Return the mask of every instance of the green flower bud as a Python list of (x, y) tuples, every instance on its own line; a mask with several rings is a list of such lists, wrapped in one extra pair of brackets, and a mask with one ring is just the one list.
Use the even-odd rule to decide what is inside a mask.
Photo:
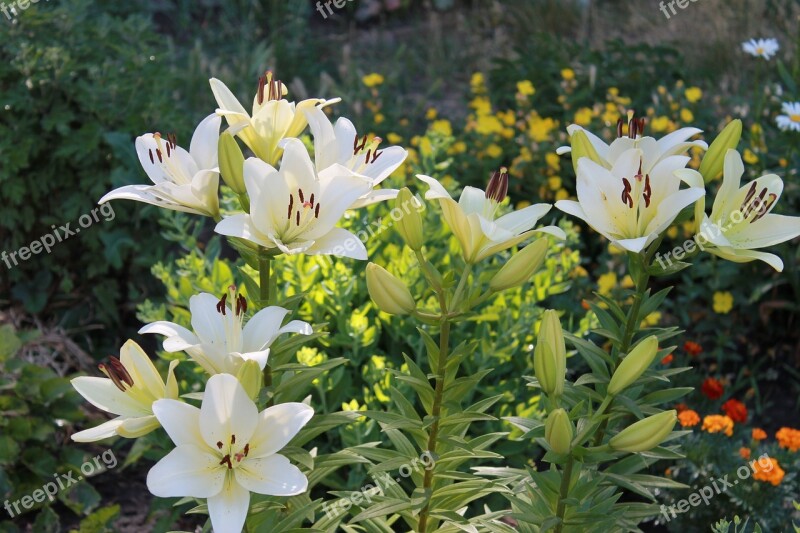
[(534, 368), (536, 377), (543, 391), (549, 396), (559, 396), (563, 393), (566, 369), (566, 348), (562, 329), (556, 310), (546, 310), (543, 315), (542, 321), (534, 354)]
[(706, 184), (719, 177), (723, 172), (725, 156), (728, 150), (737, 148), (741, 138), (743, 126), (741, 120), (737, 119), (730, 122), (722, 131), (711, 144), (702, 161), (699, 170), (704, 179)]
[(237, 378), (247, 394), (253, 400), (257, 399), (263, 384), (263, 375), (258, 363), (253, 360), (247, 360), (238, 368)]
[(497, 273), (490, 281), (490, 289), (497, 292), (520, 286), (530, 279), (530, 278), (541, 266), (545, 261), (548, 244), (547, 238), (541, 238), (536, 241), (528, 245), (512, 257)]
[(656, 356), (658, 351), (658, 338), (654, 335), (643, 340), (631, 351), (628, 354), (617, 368), (609, 383), (608, 390), (608, 395), (616, 395), (637, 380), (652, 363)]
[(399, 192), (395, 201), (395, 208), (401, 212), (401, 216), (397, 223), (397, 229), (409, 247), (415, 251), (419, 251), (422, 247), (424, 243), (422, 218), (419, 211), (421, 206), (419, 200), (414, 197), (408, 188), (403, 188)]
[(647, 451), (659, 445), (671, 432), (677, 420), (677, 414), (676, 410), (669, 410), (643, 419), (631, 425), (610, 439), (608, 444), (613, 450), (633, 453)]
[(548, 417), (545, 426), (545, 438), (555, 453), (564, 454), (570, 452), (570, 444), (573, 437), (573, 426), (566, 411), (562, 407), (552, 411)]
[(577, 130), (571, 135), (570, 140), (572, 150), (571, 154), (573, 167), (576, 175), (577, 176), (579, 160), (583, 157), (587, 157), (604, 167), (608, 166), (606, 162), (601, 158), (592, 144), (585, 132), (581, 130)]
[(370, 296), (379, 309), (387, 313), (398, 315), (403, 315), (413, 312), (416, 308), (415, 302), (410, 292), (405, 284), (386, 270), (378, 265), (373, 263), (368, 263), (366, 270), (366, 278), (367, 286)]
[(220, 173), (225, 183), (239, 195), (247, 193), (243, 178), (243, 173), (244, 157), (238, 144), (231, 134), (226, 132), (219, 135), (218, 148), (218, 154)]

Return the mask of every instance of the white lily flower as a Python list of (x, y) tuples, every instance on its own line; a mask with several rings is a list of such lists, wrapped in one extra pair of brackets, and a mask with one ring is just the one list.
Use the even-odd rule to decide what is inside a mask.
[[(324, 111), (317, 106), (304, 110), (314, 139), (315, 165), (318, 173), (338, 164), (370, 180), (373, 189), (382, 182), (403, 163), (407, 156), (407, 151), (400, 146), (392, 146), (379, 151), (380, 138), (374, 137), (368, 144), (366, 134), (360, 139), (352, 122), (346, 118), (339, 118), (334, 127)], [(370, 190), (350, 207), (355, 209), (396, 197), (399, 191), (395, 189)]]
[[(659, 139), (642, 135), (645, 125), (645, 118), (636, 119), (631, 112), (628, 127), (628, 135), (623, 135), (623, 119), (618, 120), (618, 137), (610, 145), (604, 142), (601, 138), (578, 125), (570, 125), (567, 129), (570, 137), (579, 131), (584, 132), (602, 161), (601, 164), (610, 170), (622, 155), (634, 148), (642, 151), (642, 169), (645, 174), (651, 173), (654, 167), (666, 158), (677, 155), (684, 155), (691, 147), (698, 147), (704, 150), (708, 148), (707, 143), (701, 140), (689, 141), (692, 137), (703, 132), (699, 129), (690, 127), (677, 130)], [(565, 146), (556, 150), (559, 155), (571, 152), (571, 147)]]
[(99, 204), (118, 199), (125, 199), (139, 201), (172, 210), (208, 216), (215, 218), (219, 216), (219, 206), (218, 193), (219, 175), (217, 151), (221, 118), (212, 114), (205, 118), (195, 129), (188, 152), (177, 145), (175, 137), (170, 135), (165, 139), (158, 133), (150, 133), (137, 137), (135, 145), (140, 163), (154, 185), (130, 185), (121, 187), (108, 193), (100, 199)]
[(765, 262), (778, 271), (783, 271), (783, 262), (778, 256), (756, 250), (793, 239), (800, 235), (800, 217), (779, 215), (771, 213), (783, 190), (783, 182), (780, 177), (774, 174), (765, 175), (740, 188), (741, 178), (745, 170), (741, 156), (736, 150), (729, 150), (726, 154), (724, 165), (723, 182), (715, 198), (711, 215), (705, 216), (699, 234), (704, 236), (710, 243), (704, 245), (707, 251), (724, 259), (739, 263), (760, 260)]
[(337, 98), (328, 100), (315, 98), (304, 100), (298, 103), (290, 102), (283, 98), (288, 91), (284, 84), (274, 78), (272, 72), (266, 72), (264, 76), (259, 78), (258, 90), (255, 96), (251, 114), (250, 115), (223, 82), (215, 78), (209, 80), (212, 91), (219, 107), (215, 113), (225, 117), (230, 127), (230, 132), (239, 136), (257, 157), (272, 165), (276, 164), (281, 154), (280, 141), (285, 138), (293, 138), (299, 136), (308, 124), (304, 110), (316, 107), (321, 108), (341, 100)]
[(290, 311), (282, 307), (272, 306), (260, 310), (245, 323), (246, 301), (242, 295), (235, 296), (235, 287), (231, 287), (230, 298), (231, 306), (227, 305), (228, 293), (221, 300), (209, 293), (203, 293), (192, 296), (189, 302), (193, 332), (177, 324), (165, 321), (159, 321), (146, 325), (138, 331), (142, 334), (151, 333), (165, 335), (163, 347), (166, 352), (185, 351), (210, 374), (226, 373), (236, 375), (244, 361), (255, 360), (261, 369), (265, 368), (272, 343), (283, 333), (296, 333), (307, 335), (313, 333), (312, 327), (304, 321), (294, 320), (281, 327), (281, 323)]
[(443, 216), (460, 243), (465, 262), (474, 263), (522, 242), (539, 232), (551, 234), (560, 239), (566, 238), (565, 232), (556, 226), (550, 226), (533, 229), (537, 222), (553, 207), (549, 204), (535, 204), (494, 219), (500, 204), (506, 196), (508, 183), (507, 170), (504, 168), (494, 174), (485, 192), (477, 188), (468, 186), (464, 187), (458, 202), (454, 201), (445, 188), (434, 178), (417, 174), (417, 178), (428, 184), (430, 188), (424, 198), (438, 200), (443, 212)]
[(782, 106), (783, 115), (779, 115), (776, 119), (776, 122), (779, 128), (783, 131), (794, 130), (792, 131), (800, 132), (800, 102), (784, 102)]
[(273, 406), (259, 413), (256, 406), (234, 376), (219, 373), (208, 380), (201, 408), (173, 400), (160, 400), (154, 404), (154, 413), (176, 447), (150, 470), (147, 477), (147, 487), (157, 497), (183, 497), (206, 498), (214, 533), (241, 533), (247, 516), (251, 492), (274, 496), (291, 496), (304, 493), (309, 485), (306, 476), (284, 456), (279, 453), (314, 415), (313, 408), (301, 403), (286, 403)]
[(299, 139), (287, 139), (283, 142), (284, 153), (279, 171), (258, 158), (248, 158), (244, 165), (244, 182), (250, 201), (250, 213), (227, 217), (217, 224), (215, 231), (223, 235), (241, 238), (270, 249), (277, 249), (286, 254), (329, 254), (367, 260), (367, 252), (362, 242), (351, 232), (335, 226), (349, 207), (359, 198), (370, 191), (371, 185), (367, 179), (354, 174), (343, 166), (335, 164), (317, 174), (305, 147)]
[(137, 343), (129, 339), (120, 349), (120, 359), (110, 358), (109, 364), (100, 364), (100, 369), (108, 378), (81, 376), (71, 380), (73, 387), (88, 401), (94, 406), (119, 416), (96, 427), (73, 434), (71, 438), (77, 442), (92, 442), (117, 435), (128, 438), (140, 437), (158, 428), (160, 424), (154, 415), (152, 406), (155, 401), (166, 398), (178, 399), (178, 384), (173, 372), (179, 361), (171, 361), (168, 369), (166, 384), (149, 358)]
[(680, 190), (681, 179), (674, 173), (685, 167), (689, 160), (687, 156), (669, 156), (664, 158), (646, 174), (643, 169), (643, 150), (633, 148), (619, 156), (610, 170), (586, 157), (581, 158), (578, 164), (577, 189), (578, 201), (562, 200), (555, 204), (556, 208), (581, 219), (618, 246), (635, 253), (640, 252), (670, 226), (681, 210), (692, 204), (705, 195), (705, 189), (698, 186)]
[(779, 42), (773, 38), (767, 39), (752, 39), (746, 42), (742, 43), (742, 49), (747, 53), (755, 57), (761, 57), (766, 60), (770, 59), (779, 51), (780, 47)]

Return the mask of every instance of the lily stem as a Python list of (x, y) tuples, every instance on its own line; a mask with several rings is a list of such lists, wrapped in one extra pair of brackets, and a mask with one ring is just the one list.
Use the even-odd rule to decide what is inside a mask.
[[(433, 421), (430, 431), (426, 450), (435, 458), (443, 397), (447, 359), (449, 354), (449, 345), (450, 323), (448, 316), (446, 299), (443, 290), (439, 295), (442, 318), (440, 337), (438, 362), (435, 377), (435, 391), (431, 414)], [(430, 508), (430, 498), (420, 513), (417, 529), (418, 533), (426, 533), (427, 531)], [(431, 492), (434, 475), (434, 467), (425, 471), (423, 482), (423, 490), (426, 495)]]
[(568, 497), (569, 488), (574, 462), (572, 455), (570, 455), (562, 473), (558, 504), (557, 503), (556, 515), (560, 520), (554, 531), (557, 533), (561, 533), (563, 529), (563, 521), (566, 509), (566, 505), (564, 501)]
[[(271, 283), (272, 257), (267, 254), (264, 248), (260, 247), (258, 253), (259, 275), (259, 308), (263, 310), (270, 302), (271, 292), (270, 287)], [(263, 373), (264, 377), (264, 385), (267, 389), (272, 386), (272, 371), (271, 367), (268, 363), (264, 369)], [(273, 401), (271, 398), (268, 405), (272, 405)]]

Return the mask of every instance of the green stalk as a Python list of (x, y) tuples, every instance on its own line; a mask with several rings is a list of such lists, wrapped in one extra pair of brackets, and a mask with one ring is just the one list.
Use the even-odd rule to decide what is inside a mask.
[(563, 529), (563, 521), (566, 509), (566, 505), (564, 501), (568, 496), (570, 480), (571, 479), (574, 462), (572, 455), (570, 455), (562, 474), (558, 504), (557, 503), (556, 515), (560, 520), (554, 531), (557, 533), (561, 533)]
[[(435, 376), (435, 390), (434, 401), (431, 414), (433, 418), (426, 450), (435, 458), (439, 430), (445, 378), (447, 358), (449, 354), (449, 345), (450, 323), (447, 313), (447, 305), (444, 293), (440, 291), (439, 296), (442, 315), (442, 322), (440, 334), (439, 352), (438, 363)], [(428, 521), (430, 509), (430, 499), (420, 513), (417, 531), (421, 533), (427, 533)], [(431, 490), (434, 476), (434, 467), (425, 471), (423, 482), (423, 490), (426, 494)]]
[[(269, 305), (271, 294), (270, 287), (271, 283), (272, 257), (268, 255), (263, 247), (259, 247), (258, 257), (259, 269), (259, 308), (262, 309)], [(272, 387), (272, 369), (268, 362), (264, 369), (264, 383), (267, 388)], [(268, 405), (273, 405), (271, 399)]]

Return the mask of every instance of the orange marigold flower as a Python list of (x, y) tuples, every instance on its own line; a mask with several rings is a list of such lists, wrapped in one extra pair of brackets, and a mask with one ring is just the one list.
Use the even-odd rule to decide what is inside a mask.
[(700, 422), (700, 418), (697, 412), (691, 409), (687, 409), (682, 411), (678, 414), (678, 420), (682, 427), (692, 427), (696, 425)]
[(732, 419), (730, 417), (723, 415), (708, 415), (703, 420), (702, 430), (712, 433), (716, 433), (723, 432), (728, 437), (732, 436), (734, 424)]
[[(768, 457), (760, 457), (758, 460), (753, 462), (752, 465), (754, 471), (753, 478), (758, 480), (771, 483), (774, 487), (780, 484), (785, 474), (785, 472), (780, 466), (776, 459)], [(767, 466), (762, 465), (762, 460), (766, 458)]]
[(752, 438), (757, 441), (765, 440), (767, 438), (767, 434), (766, 433), (763, 429), (759, 428), (753, 428), (752, 431)]
[(793, 429), (788, 427), (782, 427), (776, 434), (776, 438), (778, 441), (781, 448), (785, 448), (795, 453), (800, 447), (800, 430)]
[(751, 451), (749, 448), (745, 447), (741, 447), (739, 450), (739, 455), (745, 460), (749, 460), (751, 455)]
[(701, 387), (702, 393), (712, 400), (717, 400), (723, 395), (724, 389), (722, 384), (718, 379), (708, 377), (703, 383)]
[(686, 341), (683, 347), (688, 354), (692, 356), (697, 356), (703, 352), (702, 346), (697, 343), (692, 341)]
[(745, 405), (737, 400), (733, 399), (730, 399), (723, 403), (722, 408), (726, 415), (730, 417), (734, 422), (741, 423), (745, 422), (747, 419), (748, 412)]
[(661, 363), (665, 365), (669, 364), (674, 360), (674, 356), (673, 354), (669, 354), (662, 358)]

